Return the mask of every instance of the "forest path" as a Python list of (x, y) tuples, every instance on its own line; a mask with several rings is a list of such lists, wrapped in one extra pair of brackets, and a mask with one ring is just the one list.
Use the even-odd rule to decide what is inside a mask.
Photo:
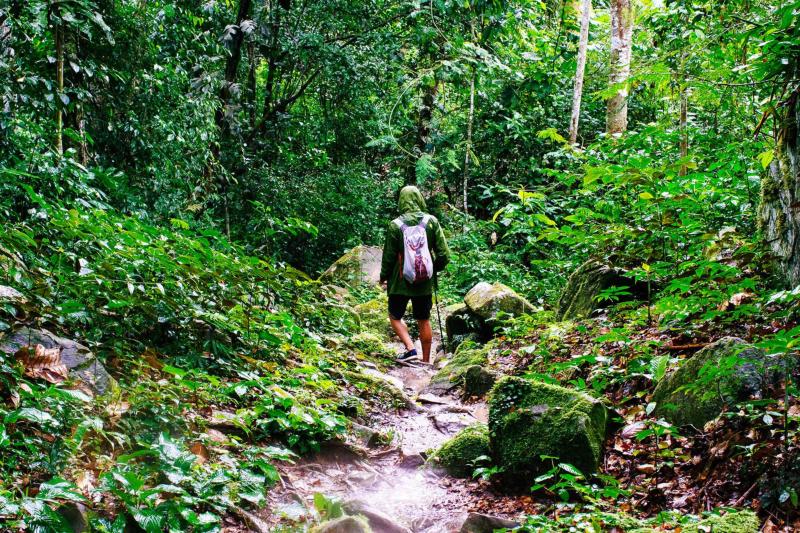
[[(272, 524), (290, 518), (300, 518), (313, 506), (314, 494), (321, 493), (327, 498), (350, 503), (344, 506), (353, 514), (382, 515), (388, 523), (382, 527), (372, 519), (371, 525), (375, 533), (410, 531), (424, 533), (458, 531), (476, 497), (463, 480), (454, 479), (437, 469), (424, 465), (427, 454), (465, 427), (479, 421), (486, 422), (487, 410), (485, 403), (465, 404), (453, 396), (442, 397), (424, 392), (435, 372), (446, 361), (440, 360), (431, 365), (395, 366), (384, 376), (388, 386), (401, 387), (410, 400), (408, 408), (396, 411), (376, 412), (369, 414), (370, 429), (391, 437), (391, 444), (359, 449), (348, 445), (328, 446), (318, 453), (281, 468), (282, 484), (271, 493)], [(365, 370), (375, 372), (366, 362)]]

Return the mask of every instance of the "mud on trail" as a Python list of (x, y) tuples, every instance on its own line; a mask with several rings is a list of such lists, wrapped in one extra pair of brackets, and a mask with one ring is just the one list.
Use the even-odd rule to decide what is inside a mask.
[[(346, 444), (329, 444), (316, 454), (280, 468), (282, 481), (270, 494), (270, 524), (300, 525), (313, 507), (314, 493), (321, 493), (327, 498), (350, 503), (351, 512), (365, 514), (376, 513), (388, 519), (388, 524), (381, 528), (371, 519), (374, 532), (410, 531), (424, 533), (458, 531), (470, 511), (475, 510), (477, 504), (493, 498), (484, 483), (454, 478), (433, 466), (424, 464), (428, 454), (466, 426), (487, 420), (487, 408), (484, 402), (466, 404), (452, 396), (437, 396), (426, 391), (432, 376), (446, 361), (438, 360), (432, 365), (396, 366), (383, 376), (388, 386), (401, 387), (410, 400), (408, 407), (397, 411), (369, 413), (369, 428), (360, 428), (362, 434), (371, 430), (391, 437), (391, 443), (370, 447)], [(377, 372), (366, 363), (368, 371)]]

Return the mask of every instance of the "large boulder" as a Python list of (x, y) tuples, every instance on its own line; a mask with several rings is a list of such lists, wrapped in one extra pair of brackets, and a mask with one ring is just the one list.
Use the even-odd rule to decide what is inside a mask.
[(435, 453), (432, 458), (433, 462), (445, 469), (449, 474), (458, 477), (470, 477), (475, 469), (475, 461), (480, 457), (490, 455), (488, 427), (484, 424), (476, 424), (465, 428), (452, 438), (443, 444)]
[(705, 347), (690, 358), (684, 361), (679, 368), (664, 377), (656, 386), (652, 398), (656, 405), (655, 414), (676, 425), (692, 425), (701, 429), (706, 422), (717, 417), (725, 407), (744, 400), (763, 397), (771, 385), (776, 385), (780, 375), (777, 361), (767, 358), (765, 352), (737, 337), (725, 337)]
[(377, 335), (383, 339), (387, 340), (392, 338), (393, 332), (389, 323), (387, 298), (384, 294), (383, 296), (357, 305), (353, 308), (357, 317), (361, 332), (369, 332)]
[(492, 338), (492, 328), (479, 316), (472, 312), (468, 306), (464, 303), (458, 303), (445, 307), (445, 328), (450, 350), (456, 350), (464, 341), (470, 341), (485, 342)]
[(494, 344), (478, 345), (472, 342), (466, 342), (461, 344), (452, 356), (448, 359), (446, 363), (432, 378), (425, 392), (441, 395), (463, 386), (465, 375), (470, 368), (474, 366), (485, 367), (489, 362), (488, 355)]
[(363, 518), (359, 517), (345, 516), (335, 519), (326, 521), (310, 529), (312, 533), (373, 533), (371, 529)]
[(503, 467), (508, 480), (513, 483), (531, 483), (533, 478), (551, 468), (551, 463), (540, 456), (557, 457), (563, 462), (572, 464), (588, 476), (598, 469), (606, 433), (608, 411), (600, 401), (586, 394), (562, 387), (541, 382), (506, 376), (498, 381), (490, 394), (489, 415), (490, 443), (494, 462)]
[(467, 518), (460, 528), (459, 533), (493, 533), (499, 530), (503, 531), (517, 528), (520, 524), (517, 522), (499, 517), (474, 512), (469, 514)]
[(512, 316), (517, 316), (524, 313), (532, 312), (534, 308), (528, 301), (506, 285), (498, 282), (491, 284), (487, 282), (479, 282), (464, 296), (464, 302), (471, 312), (486, 321), (493, 321), (501, 311)]
[(647, 291), (646, 283), (638, 282), (627, 275), (626, 271), (595, 260), (589, 260), (582, 264), (570, 275), (557, 304), (556, 315), (556, 320), (570, 320), (588, 316), (597, 309), (603, 307), (603, 303), (597, 301), (597, 297), (603, 291), (611, 287), (620, 287), (625, 288), (629, 295), (619, 295), (617, 301), (629, 300), (646, 297)]
[(360, 284), (375, 284), (379, 282), (382, 254), (382, 248), (375, 246), (368, 246), (360, 245), (348, 251), (328, 268), (319, 278), (320, 282), (338, 285), (350, 286)]
[(10, 355), (14, 355), (24, 348), (32, 348), (40, 344), (46, 349), (59, 349), (61, 361), (66, 367), (70, 376), (75, 377), (88, 386), (93, 392), (102, 394), (116, 383), (96, 357), (86, 346), (65, 338), (60, 337), (44, 329), (35, 329), (24, 327), (0, 338), (0, 350)]

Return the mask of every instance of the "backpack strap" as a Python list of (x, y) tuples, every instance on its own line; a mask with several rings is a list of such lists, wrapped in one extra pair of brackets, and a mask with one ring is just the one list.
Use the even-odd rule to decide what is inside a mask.
[(431, 215), (427, 214), (425, 214), (418, 225), (423, 228), (427, 228), (426, 227), (431, 218)]
[(402, 217), (397, 217), (399, 218), (394, 219), (393, 222), (401, 231), (402, 233), (407, 227), (407, 225), (403, 222)]

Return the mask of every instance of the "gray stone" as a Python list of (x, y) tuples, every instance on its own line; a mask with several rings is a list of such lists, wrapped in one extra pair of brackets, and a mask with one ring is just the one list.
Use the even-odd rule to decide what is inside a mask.
[(464, 301), (470, 311), (485, 320), (489, 321), (494, 320), (499, 312), (503, 312), (509, 315), (514, 316), (532, 312), (534, 308), (528, 301), (509, 287), (499, 282), (492, 284), (485, 282), (479, 282), (465, 296)]
[[(771, 386), (776, 386), (780, 379), (780, 362), (767, 356), (764, 351), (736, 337), (725, 337), (707, 346), (685, 361), (675, 370), (666, 376), (657, 384), (652, 397), (657, 406), (654, 414), (663, 417), (675, 425), (693, 425), (698, 428), (719, 415), (725, 407), (750, 398), (762, 398)], [(729, 368), (716, 375), (705, 373), (720, 368)]]
[(463, 375), (463, 391), (466, 398), (476, 396), (481, 397), (488, 393), (498, 378), (496, 374), (482, 366), (478, 365), (474, 365), (467, 368)]
[(0, 285), (0, 303), (22, 304), (28, 302), (24, 295), (17, 290), (13, 288), (8, 286)]
[(69, 371), (70, 376), (75, 377), (87, 385), (96, 393), (102, 394), (115, 385), (114, 380), (95, 356), (86, 346), (65, 338), (60, 337), (44, 329), (34, 329), (23, 327), (0, 339), (0, 351), (14, 356), (22, 347), (34, 347), (39, 343), (47, 349), (59, 348), (62, 361)]
[(348, 251), (328, 268), (319, 278), (320, 282), (344, 286), (351, 286), (359, 284), (375, 284), (379, 282), (382, 254), (382, 248), (374, 246), (366, 246), (360, 245)]
[(604, 307), (607, 303), (597, 302), (597, 297), (602, 291), (611, 287), (617, 287), (626, 288), (630, 295), (621, 295), (617, 301), (623, 301), (647, 297), (647, 283), (639, 282), (628, 276), (625, 270), (617, 268), (596, 260), (589, 260), (582, 264), (570, 275), (557, 304), (556, 315), (557, 320), (571, 320), (588, 316), (597, 309)]
[(470, 513), (458, 532), (463, 533), (492, 533), (497, 530), (511, 529), (519, 526), (519, 523), (511, 520), (479, 513)]
[(400, 524), (394, 519), (386, 514), (372, 508), (365, 502), (360, 500), (352, 500), (344, 503), (343, 507), (346, 512), (351, 515), (358, 515), (364, 518), (368, 524), (370, 529), (375, 533), (411, 533), (411, 530)]
[(311, 529), (312, 533), (374, 533), (367, 524), (365, 520), (359, 517), (346, 516), (336, 519), (327, 521)]

